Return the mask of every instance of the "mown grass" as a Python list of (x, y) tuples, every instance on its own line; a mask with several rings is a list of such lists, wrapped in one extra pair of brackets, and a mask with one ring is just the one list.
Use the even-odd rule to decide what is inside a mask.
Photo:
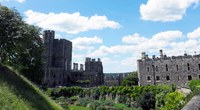
[(0, 72), (0, 110), (63, 110), (63, 108), (57, 104), (47, 96), (40, 91), (38, 87), (37, 87), (32, 83), (28, 80), (22, 76), (11, 70), (11, 68), (6, 67), (2, 67), (0, 66), (1, 67)]

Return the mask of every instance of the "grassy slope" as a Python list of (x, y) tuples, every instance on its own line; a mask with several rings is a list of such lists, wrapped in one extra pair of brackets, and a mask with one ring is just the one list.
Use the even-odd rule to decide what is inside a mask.
[(1, 65), (0, 68), (0, 110), (64, 110), (52, 100), (41, 92), (37, 87), (25, 78), (15, 72), (11, 71), (12, 70), (4, 66), (1, 70)]

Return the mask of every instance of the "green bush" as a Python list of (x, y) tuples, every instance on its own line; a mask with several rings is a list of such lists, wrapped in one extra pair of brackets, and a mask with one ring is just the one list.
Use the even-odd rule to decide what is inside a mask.
[(188, 85), (189, 87), (192, 91), (196, 89), (196, 87), (200, 86), (200, 80), (192, 80), (190, 81), (189, 81)]
[(177, 91), (167, 94), (164, 100), (165, 105), (160, 109), (162, 110), (179, 110), (183, 107), (184, 103), (184, 95)]

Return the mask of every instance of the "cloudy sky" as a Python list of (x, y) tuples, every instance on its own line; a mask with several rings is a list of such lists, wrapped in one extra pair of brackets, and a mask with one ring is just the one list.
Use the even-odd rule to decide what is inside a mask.
[(14, 7), (21, 13), (25, 21), (30, 24), (36, 25), (44, 29), (56, 30), (56, 38), (64, 38), (73, 41), (73, 62), (83, 63), (86, 57), (101, 58), (104, 66), (104, 72), (128, 72), (137, 70), (137, 61), (141, 56), (141, 52), (146, 52), (150, 57), (154, 54), (158, 56), (160, 49), (163, 49), (166, 55), (171, 56), (183, 55), (185, 52), (189, 54), (200, 54), (200, 8), (199, 4), (200, 0), (0, 0), (0, 3), (11, 8)]

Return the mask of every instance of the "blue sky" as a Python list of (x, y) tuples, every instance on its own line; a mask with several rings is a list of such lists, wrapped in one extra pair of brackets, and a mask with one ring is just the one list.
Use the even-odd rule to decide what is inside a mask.
[(45, 29), (52, 29), (56, 31), (56, 38), (64, 38), (73, 41), (73, 62), (84, 63), (85, 57), (101, 58), (104, 66), (104, 72), (128, 72), (137, 70), (137, 61), (140, 57), (141, 52), (146, 52), (150, 57), (154, 54), (158, 56), (159, 49), (163, 49), (165, 54), (172, 56), (182, 55), (186, 52), (193, 55), (195, 50), (198, 55), (200, 53), (199, 49), (200, 45), (200, 8), (199, 4), (200, 0), (0, 0), (0, 3), (11, 8), (14, 7), (21, 13), (27, 23), (39, 26)]

